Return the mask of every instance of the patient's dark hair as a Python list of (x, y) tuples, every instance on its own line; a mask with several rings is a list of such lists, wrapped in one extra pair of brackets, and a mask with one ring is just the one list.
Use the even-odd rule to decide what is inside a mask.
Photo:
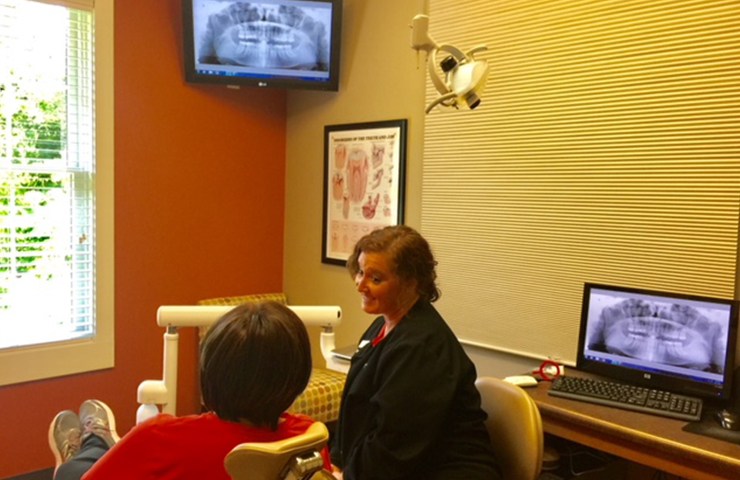
[(256, 426), (276, 429), (281, 414), (286, 411), (307, 385), (312, 369), (310, 345), (306, 328), (299, 318), (291, 309), (277, 302), (267, 301), (241, 305), (226, 313), (207, 332), (200, 345), (200, 380), (202, 399), (206, 408), (213, 411), (222, 419), (232, 421), (245, 420)]

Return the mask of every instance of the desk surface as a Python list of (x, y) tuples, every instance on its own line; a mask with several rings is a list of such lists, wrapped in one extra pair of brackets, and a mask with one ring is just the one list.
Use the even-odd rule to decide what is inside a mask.
[(683, 431), (684, 421), (557, 397), (547, 395), (551, 382), (540, 382), (537, 387), (527, 389), (538, 405), (542, 418), (545, 432), (660, 470), (690, 479), (740, 479), (740, 445), (706, 436)]

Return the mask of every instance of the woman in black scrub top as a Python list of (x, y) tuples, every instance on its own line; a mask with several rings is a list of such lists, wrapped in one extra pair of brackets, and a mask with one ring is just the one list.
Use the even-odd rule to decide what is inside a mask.
[(480, 406), (480, 396), (475, 386), (476, 370), (454, 334), (432, 304), (440, 295), (436, 282), (436, 264), (428, 242), (415, 230), (406, 226), (391, 226), (371, 232), (359, 240), (346, 265), (357, 286), (364, 312), (379, 315), (362, 336), (358, 351), (353, 358), (344, 389), (339, 419), (332, 445), (331, 454), (336, 476), (343, 480), (488, 480), (501, 478), (484, 423), (486, 416)]

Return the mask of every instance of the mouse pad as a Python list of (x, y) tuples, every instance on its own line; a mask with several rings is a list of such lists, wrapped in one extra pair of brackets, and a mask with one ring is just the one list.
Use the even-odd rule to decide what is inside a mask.
[(681, 430), (707, 436), (726, 441), (737, 444), (740, 444), (740, 431), (733, 431), (722, 428), (715, 416), (717, 410), (704, 410), (701, 421), (688, 423)]

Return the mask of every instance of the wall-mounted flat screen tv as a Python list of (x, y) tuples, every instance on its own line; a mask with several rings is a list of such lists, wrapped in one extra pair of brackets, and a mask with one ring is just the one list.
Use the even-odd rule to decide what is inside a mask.
[(196, 83), (213, 83), (234, 86), (245, 86), (310, 89), (336, 91), (338, 86), (342, 14), (342, 0), (271, 0), (249, 1), (223, 0), (183, 0), (184, 63), (186, 81)]

